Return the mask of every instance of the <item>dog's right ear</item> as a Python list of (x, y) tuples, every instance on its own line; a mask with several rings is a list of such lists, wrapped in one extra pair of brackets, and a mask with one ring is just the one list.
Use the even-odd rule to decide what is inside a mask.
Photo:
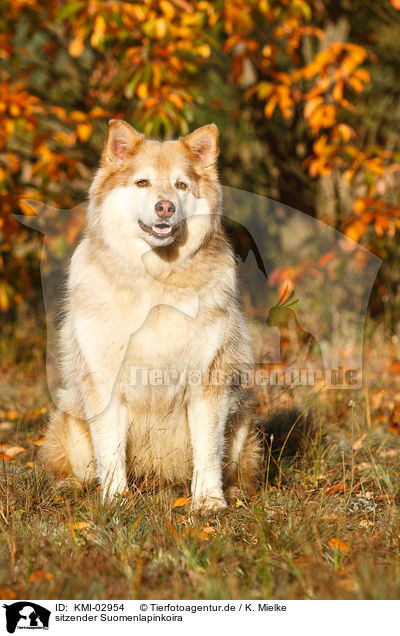
[(103, 151), (102, 160), (103, 165), (114, 163), (121, 163), (128, 157), (134, 153), (137, 146), (144, 141), (144, 135), (138, 132), (124, 120), (113, 119), (109, 121), (109, 128)]

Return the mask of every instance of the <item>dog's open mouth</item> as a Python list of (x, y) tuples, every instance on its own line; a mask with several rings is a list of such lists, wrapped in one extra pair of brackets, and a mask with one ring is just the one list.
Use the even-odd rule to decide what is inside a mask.
[(151, 227), (146, 225), (139, 219), (138, 223), (141, 229), (145, 232), (153, 236), (161, 239), (170, 237), (174, 228), (167, 223), (160, 222), (153, 225)]

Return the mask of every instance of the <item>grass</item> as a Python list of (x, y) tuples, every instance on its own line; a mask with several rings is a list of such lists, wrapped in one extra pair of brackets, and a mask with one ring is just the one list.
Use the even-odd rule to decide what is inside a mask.
[(254, 501), (240, 502), (220, 515), (192, 517), (186, 507), (174, 507), (175, 498), (186, 494), (188, 485), (176, 485), (156, 492), (134, 491), (131, 497), (107, 509), (100, 505), (98, 488), (80, 489), (73, 483), (52, 484), (35, 464), (36, 444), (43, 433), (50, 402), (46, 388), (42, 340), (33, 330), (29, 337), (11, 329), (0, 344), (2, 359), (0, 442), (26, 449), (9, 460), (3, 456), (0, 477), (0, 597), (5, 598), (56, 599), (154, 599), (397, 599), (400, 595), (400, 516), (399, 512), (400, 448), (395, 417), (399, 395), (398, 378), (390, 370), (397, 361), (393, 344), (376, 328), (366, 358), (364, 390), (320, 393), (312, 398), (318, 426), (308, 437), (304, 453), (295, 459), (282, 461), (281, 472), (261, 489)]

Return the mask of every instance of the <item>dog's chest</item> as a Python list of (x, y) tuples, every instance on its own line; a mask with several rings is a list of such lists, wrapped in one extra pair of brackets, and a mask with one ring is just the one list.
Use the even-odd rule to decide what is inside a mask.
[(224, 327), (221, 321), (212, 320), (210, 315), (211, 309), (205, 305), (193, 290), (164, 290), (159, 294), (149, 293), (147, 298), (141, 298), (141, 303), (147, 304), (147, 311), (142, 311), (146, 316), (139, 328), (131, 331), (127, 353), (127, 362), (131, 364), (142, 364), (179, 369), (191, 367), (204, 370), (210, 364), (222, 342), (224, 333)]

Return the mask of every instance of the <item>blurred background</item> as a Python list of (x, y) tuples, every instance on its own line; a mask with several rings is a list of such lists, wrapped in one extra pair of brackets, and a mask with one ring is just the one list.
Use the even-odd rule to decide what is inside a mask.
[[(318, 0), (228, 0), (215, 2), (180, 0), (146, 0), (135, 2), (58, 0), (0, 2), (0, 120), (0, 320), (11, 329), (26, 313), (40, 321), (43, 317), (39, 265), (43, 236), (19, 223), (11, 214), (34, 214), (34, 210), (23, 199), (33, 199), (56, 208), (69, 209), (82, 205), (98, 162), (109, 118), (124, 118), (147, 135), (164, 139), (182, 135), (203, 124), (214, 122), (219, 126), (221, 143), (220, 170), (222, 184), (272, 198), (325, 222), (367, 247), (384, 261), (377, 278), (370, 303), (371, 316), (383, 322), (386, 333), (396, 334), (399, 306), (400, 250), (398, 246), (400, 215), (398, 188), (400, 177), (398, 60), (400, 56), (400, 0), (337, 0), (325, 2)], [(54, 221), (54, 235), (47, 235), (45, 259), (62, 259), (80, 231), (82, 215), (77, 214)], [(301, 270), (279, 271), (281, 291), (301, 278)], [(285, 217), (272, 219), (267, 228), (271, 237)], [(319, 254), (319, 267), (329, 267), (330, 257)], [(250, 220), (255, 227), (266, 225), (262, 219)]]

